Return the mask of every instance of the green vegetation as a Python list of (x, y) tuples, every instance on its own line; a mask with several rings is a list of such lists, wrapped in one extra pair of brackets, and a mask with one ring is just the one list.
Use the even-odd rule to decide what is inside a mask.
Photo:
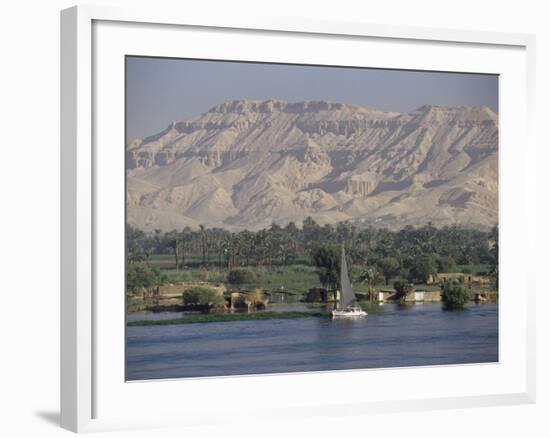
[(414, 291), (414, 286), (410, 283), (405, 282), (401, 281), (396, 281), (394, 284), (394, 288), (396, 291), (396, 301), (397, 301), (401, 303), (405, 302), (406, 299), (409, 294)]
[(408, 278), (410, 282), (414, 282), (427, 283), (429, 279), (437, 274), (437, 264), (436, 257), (430, 254), (428, 255), (422, 255), (414, 259), (411, 265)]
[[(202, 282), (221, 283), (226, 281), (226, 272), (222, 269), (211, 269), (207, 270), (198, 268), (190, 268), (186, 270), (179, 271), (172, 269), (161, 268), (166, 282), (170, 283), (185, 282)], [(149, 263), (155, 266), (163, 266), (163, 262), (159, 263), (153, 259)]]
[(450, 256), (437, 256), (436, 258), (437, 268), (438, 272), (442, 272), (443, 273), (448, 272), (452, 272), (456, 269), (456, 264), (454, 258)]
[(375, 300), (375, 288), (376, 284), (380, 283), (381, 279), (381, 274), (376, 269), (372, 268), (367, 268), (361, 272), (358, 278), (359, 280), (367, 285), (367, 291), (370, 303), (371, 302), (372, 304)]
[(470, 299), (471, 295), (470, 291), (462, 283), (455, 281), (448, 281), (444, 283), (442, 290), (442, 299), (445, 309), (451, 310), (462, 309), (467, 303)]
[(291, 222), (283, 227), (275, 224), (263, 230), (234, 232), (219, 228), (209, 228), (202, 226), (197, 229), (186, 228), (179, 230), (146, 232), (127, 226), (127, 255), (128, 267), (127, 290), (133, 292), (153, 288), (163, 283), (202, 283), (213, 285), (225, 284), (229, 290), (250, 291), (259, 287), (265, 293), (280, 292), (300, 297), (312, 288), (324, 287), (331, 292), (339, 287), (340, 258), (341, 244), (345, 245), (350, 276), (355, 292), (373, 299), (380, 288), (397, 281), (422, 285), (423, 290), (431, 286), (425, 285), (438, 273), (463, 271), (490, 276), (494, 287), (498, 287), (498, 228), (488, 232), (453, 226), (437, 228), (430, 224), (417, 228), (410, 226), (398, 231), (368, 227), (360, 227), (353, 223), (343, 222), (336, 225), (321, 225), (308, 218), (299, 226)]
[(325, 245), (327, 246), (322, 246), (316, 249), (313, 255), (313, 260), (314, 264), (317, 268), (317, 273), (322, 286), (331, 291), (335, 291), (338, 287), (340, 274), (340, 249), (335, 245)]
[(477, 275), (487, 275), (492, 266), (488, 263), (484, 263), (480, 264), (460, 265), (456, 265), (454, 271), (459, 272), (466, 274)]
[(127, 326), (147, 326), (162, 325), (185, 324), (211, 322), (221, 322), (238, 321), (257, 320), (280, 319), (291, 319), (307, 317), (329, 317), (331, 313), (323, 311), (313, 311), (311, 312), (267, 312), (245, 313), (200, 314), (187, 315), (181, 318), (161, 320), (146, 320), (129, 322)]
[(212, 307), (225, 305), (225, 300), (222, 294), (210, 287), (202, 286), (198, 286), (190, 288), (183, 293), (183, 305), (192, 305)]
[(228, 272), (227, 277), (227, 281), (231, 284), (254, 284), (261, 280), (261, 271), (245, 268), (236, 268)]
[(133, 292), (144, 288), (146, 289), (158, 286), (163, 280), (159, 268), (143, 262), (135, 262), (130, 263), (127, 270), (127, 289)]
[(385, 284), (388, 285), (391, 278), (399, 275), (401, 271), (401, 266), (399, 262), (396, 258), (387, 256), (378, 261), (378, 267), (380, 271), (384, 276)]
[(364, 311), (365, 310), (368, 314), (379, 313), (384, 312), (385, 310), (384, 306), (380, 306), (379, 304), (375, 303), (374, 304), (368, 301), (358, 301), (358, 303)]
[(454, 226), (437, 228), (430, 224), (416, 228), (409, 226), (396, 232), (386, 229), (360, 228), (349, 222), (342, 222), (334, 226), (317, 224), (312, 218), (307, 218), (300, 229), (292, 222), (284, 227), (274, 224), (268, 228), (254, 232), (245, 230), (237, 233), (219, 228), (204, 228), (195, 231), (188, 227), (163, 233), (158, 229), (152, 234), (127, 226), (128, 261), (161, 261), (164, 267), (179, 270), (204, 266), (229, 270), (241, 267), (267, 267), (303, 264), (314, 265), (313, 256), (320, 247), (335, 246), (339, 248), (343, 242), (353, 264), (364, 265), (376, 265), (388, 256), (399, 262), (402, 272), (409, 270), (416, 257), (430, 255), (435, 258), (440, 272), (452, 268), (453, 263), (459, 266), (491, 265), (497, 260), (498, 246), (498, 229), (487, 232)]

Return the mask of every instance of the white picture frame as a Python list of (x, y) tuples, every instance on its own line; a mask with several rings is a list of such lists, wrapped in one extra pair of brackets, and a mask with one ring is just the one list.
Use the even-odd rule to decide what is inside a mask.
[[(79, 6), (61, 11), (61, 426), (75, 432), (201, 424), (215, 416), (219, 422), (230, 421), (235, 414), (258, 418), (272, 419), (287, 411), (295, 418), (330, 415), (360, 415), (364, 413), (528, 403), (535, 401), (535, 343), (534, 274), (522, 255), (533, 249), (536, 235), (535, 216), (526, 213), (535, 207), (535, 144), (533, 136), (534, 82), (534, 36), (527, 35), (379, 25), (360, 23), (317, 22), (305, 20), (244, 17), (238, 21), (226, 22), (223, 17), (189, 15), (175, 11), (122, 9), (106, 7)], [(305, 40), (314, 50), (317, 38), (334, 39), (335, 45), (364, 44), (383, 44), (402, 54), (402, 59), (386, 60), (380, 54), (376, 66), (399, 68), (418, 66), (436, 70), (443, 64), (453, 71), (477, 71), (501, 74), (501, 145), (503, 153), (500, 165), (501, 245), (503, 268), (516, 264), (515, 273), (529, 279), (519, 284), (507, 270), (501, 269), (501, 347), (504, 353), (499, 364), (482, 367), (462, 366), (327, 373), (303, 373), (274, 376), (253, 376), (127, 383), (120, 379), (120, 358), (125, 354), (119, 340), (124, 328), (124, 314), (119, 312), (121, 302), (100, 294), (108, 278), (118, 283), (124, 274), (117, 271), (108, 253), (120, 254), (123, 235), (117, 235), (123, 222), (113, 227), (103, 219), (106, 211), (120, 201), (120, 190), (106, 190), (124, 179), (118, 158), (109, 163), (98, 146), (117, 141), (106, 139), (120, 121), (120, 70), (121, 54), (155, 54), (164, 42), (163, 56), (179, 49), (166, 43), (166, 34), (181, 31), (183, 39), (196, 31), (198, 38), (216, 38), (225, 31), (247, 42), (263, 38), (265, 43), (284, 39), (286, 44)], [(300, 395), (286, 407), (275, 387), (310, 389), (323, 385), (341, 385), (345, 392), (358, 378), (372, 383), (373, 395), (369, 397), (343, 397), (331, 404), (314, 391)], [(155, 410), (147, 406), (148, 415), (124, 406), (137, 397), (173, 400), (175, 386), (193, 397), (193, 405), (169, 410), (160, 405)], [(422, 392), (412, 382), (408, 391), (392, 392), (385, 398), (375, 391), (374, 379), (382, 381), (390, 375), (396, 381), (410, 382), (430, 376), (433, 389)], [(251, 45), (247, 60), (255, 60), (260, 52), (275, 59), (287, 56), (299, 61), (299, 53), (278, 54), (275, 45)], [(459, 381), (455, 388), (441, 388), (440, 382), (450, 376), (465, 380), (476, 373), (487, 374), (486, 380), (479, 379), (477, 391)], [(221, 407), (236, 387), (243, 393), (241, 407), (224, 412)], [(245, 402), (247, 396), (260, 396), (255, 388), (260, 388), (268, 394), (273, 405)], [(427, 57), (423, 60), (408, 58), (405, 47), (427, 54), (440, 53), (440, 59)], [(219, 396), (219, 404), (206, 403), (199, 394), (214, 392)], [(509, 302), (506, 287), (522, 291), (516, 303)], [(215, 50), (204, 42), (194, 46), (195, 54)], [(453, 57), (444, 55), (449, 48), (462, 52)], [(506, 330), (514, 315), (515, 332)], [(510, 148), (514, 141), (522, 144), (521, 150)], [(116, 219), (124, 208), (123, 202), (114, 214)], [(521, 237), (516, 232), (523, 223), (524, 233)], [(117, 251), (105, 251), (107, 242)], [(517, 165), (512, 185), (510, 172)], [(109, 264), (113, 266), (111, 274), (105, 266)], [(230, 54), (238, 60), (239, 53)]]

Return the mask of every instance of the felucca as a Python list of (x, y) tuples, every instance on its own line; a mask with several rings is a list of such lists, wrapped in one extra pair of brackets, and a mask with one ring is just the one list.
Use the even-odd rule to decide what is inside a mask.
[(332, 311), (332, 318), (349, 317), (360, 317), (367, 316), (367, 312), (363, 310), (357, 305), (351, 307), (351, 303), (355, 301), (355, 296), (353, 293), (348, 273), (347, 262), (346, 262), (344, 246), (342, 245), (340, 278), (340, 295), (339, 308)]

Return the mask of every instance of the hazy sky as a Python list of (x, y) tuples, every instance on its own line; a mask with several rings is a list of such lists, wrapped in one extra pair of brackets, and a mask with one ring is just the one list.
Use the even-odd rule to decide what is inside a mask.
[(498, 76), (492, 75), (406, 71), (358, 68), (303, 66), (279, 64), (271, 64), (136, 57), (128, 57), (126, 73), (127, 101), (127, 139), (155, 134), (167, 127), (171, 121), (179, 121), (200, 115), (219, 103), (236, 99), (252, 99), (259, 100), (274, 99), (292, 102), (307, 100), (321, 100), (375, 107), (383, 110), (405, 112), (426, 104), (450, 106), (473, 106), (486, 105), (498, 113)]

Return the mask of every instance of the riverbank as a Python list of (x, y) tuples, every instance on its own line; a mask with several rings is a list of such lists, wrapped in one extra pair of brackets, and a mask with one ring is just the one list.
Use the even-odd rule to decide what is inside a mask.
[(281, 319), (291, 319), (311, 317), (329, 317), (332, 313), (325, 311), (316, 311), (300, 312), (296, 311), (288, 312), (271, 312), (240, 313), (201, 314), (192, 314), (179, 318), (173, 319), (151, 320), (140, 320), (127, 323), (128, 326), (142, 326), (163, 325), (186, 324), (214, 322), (226, 322), (237, 321), (258, 320)]

